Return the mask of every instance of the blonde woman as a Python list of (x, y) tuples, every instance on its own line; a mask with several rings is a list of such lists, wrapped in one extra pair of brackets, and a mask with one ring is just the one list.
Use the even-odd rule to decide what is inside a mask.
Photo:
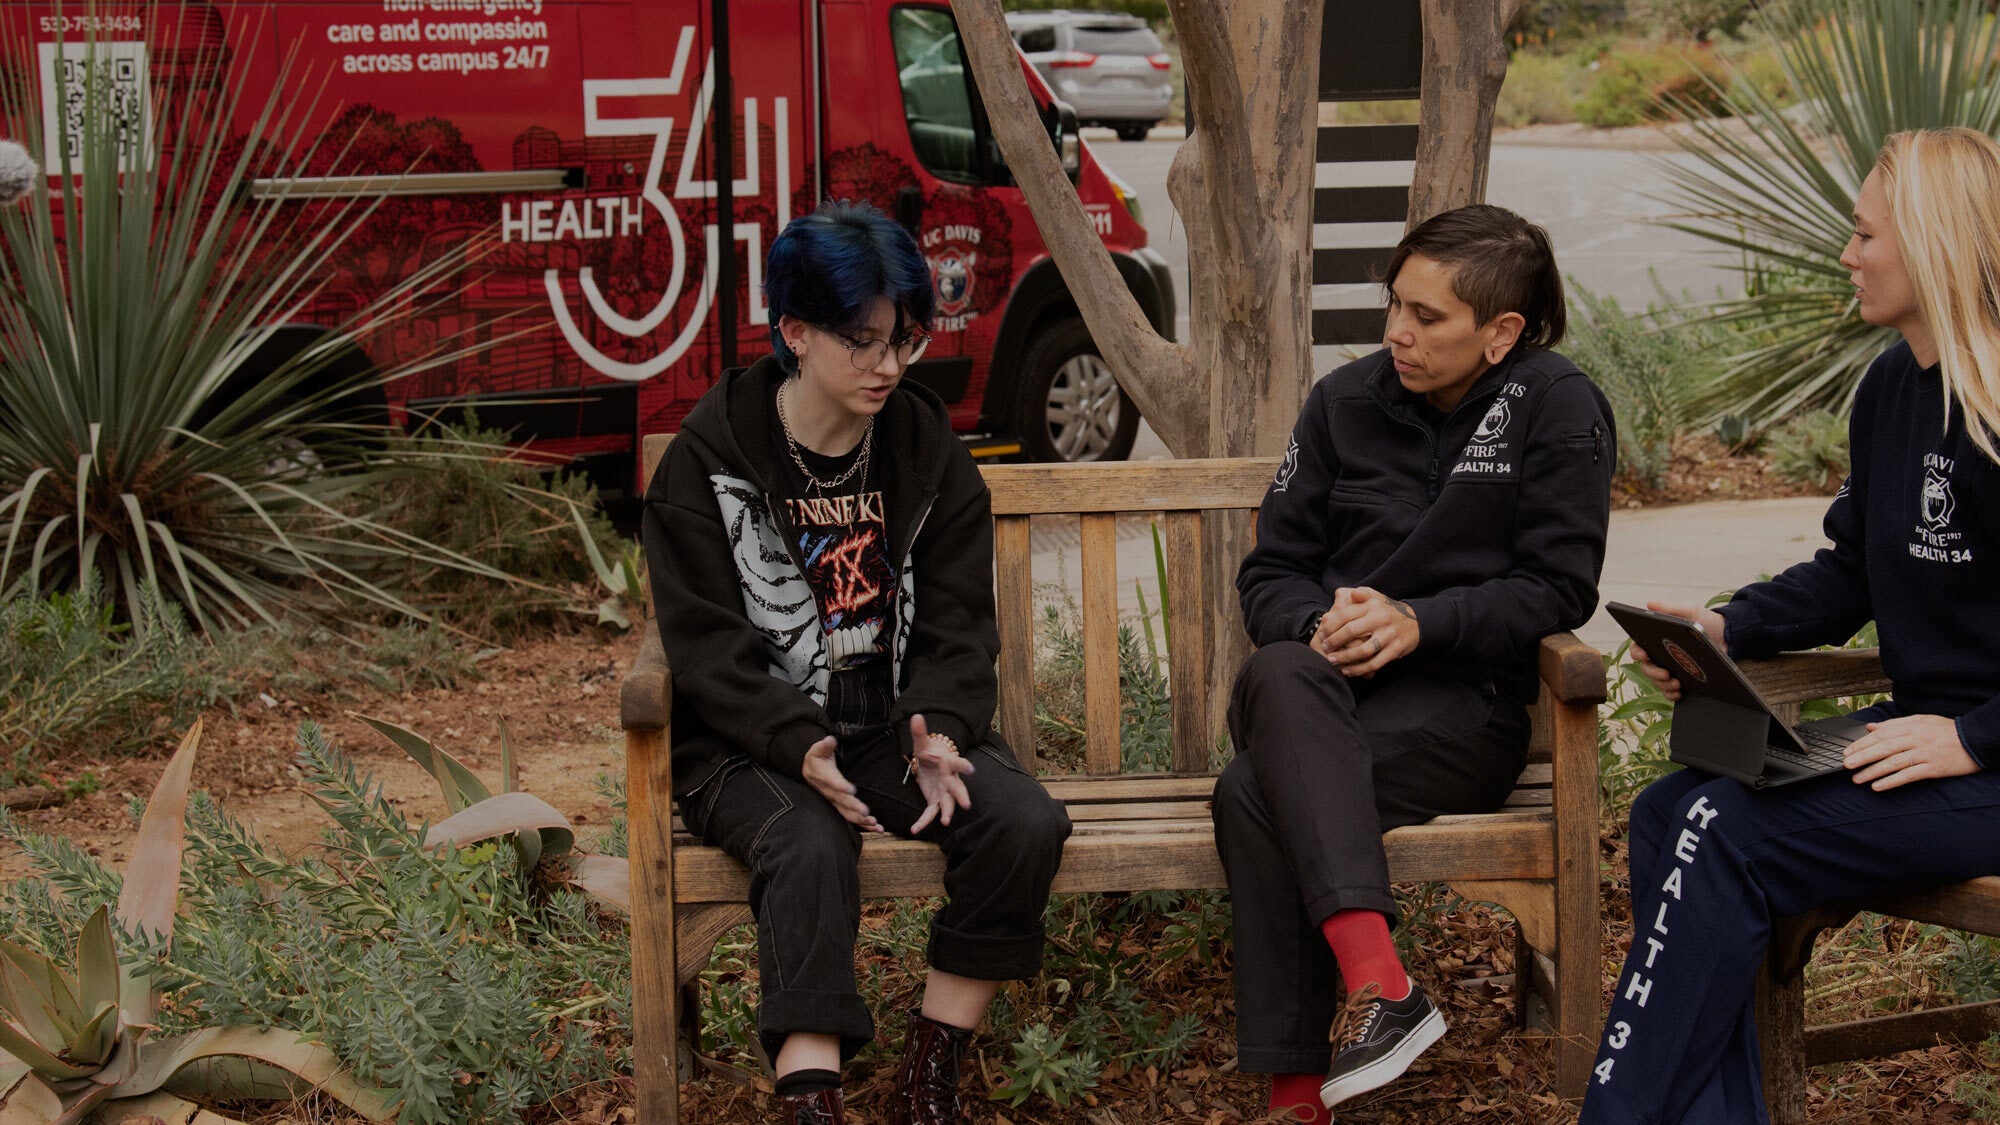
[[(1853, 236), (1839, 260), (1851, 272), (1863, 320), (1900, 331), (1904, 339), (1876, 360), (1857, 391), (1851, 423), (1852, 474), (1828, 510), (1824, 529), (1833, 546), (1771, 580), (1744, 587), (1721, 611), (1655, 605), (1693, 620), (1738, 658), (1843, 642), (1870, 618), (1877, 622), (1893, 698), (1857, 714), (1870, 731), (1845, 751), (1845, 771), (1778, 789), (1757, 790), (1689, 768), (1648, 787), (1633, 808), (1629, 838), (1635, 936), (1619, 978), (1583, 1112), (1584, 1124), (1766, 1122), (1753, 1005), (1754, 981), (1774, 917), (1889, 890), (2000, 873), (2000, 728), (2000, 464), (2000, 144), (1971, 130), (1901, 132), (1889, 138), (1856, 201)], [(1680, 693), (1673, 674), (1634, 652), (1671, 699)]]

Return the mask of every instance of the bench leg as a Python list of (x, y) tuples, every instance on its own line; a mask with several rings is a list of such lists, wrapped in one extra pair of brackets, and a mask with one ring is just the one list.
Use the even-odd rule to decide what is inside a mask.
[(665, 732), (636, 730), (626, 733), (628, 826), (632, 897), (632, 1018), (636, 1106), (638, 1125), (680, 1125), (677, 1064), (679, 1022), (677, 1008), (670, 762)]
[(1558, 929), (1556, 968), (1556, 1092), (1564, 1098), (1581, 1098), (1586, 1089), (1603, 1022), (1600, 918), (1593, 897), (1585, 911), (1578, 903), (1558, 902)]
[(1841, 926), (1854, 916), (1853, 908), (1831, 907), (1800, 915), (1776, 919), (1757, 984), (1756, 1010), (1762, 1059), (1764, 1091), (1772, 1125), (1803, 1125), (1806, 1121), (1806, 1067), (1803, 972), (1810, 961), (1813, 945), (1820, 931)]

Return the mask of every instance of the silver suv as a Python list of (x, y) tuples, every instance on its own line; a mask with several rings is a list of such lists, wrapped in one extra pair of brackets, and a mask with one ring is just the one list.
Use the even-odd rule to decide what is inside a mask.
[(1172, 97), (1170, 59), (1159, 39), (1141, 18), (1122, 13), (1055, 10), (1009, 12), (1006, 17), (1011, 33), (1025, 56), (1060, 98), (1074, 108), (1080, 124), (1112, 127), (1123, 141), (1144, 140), (1149, 129), (1167, 115)]

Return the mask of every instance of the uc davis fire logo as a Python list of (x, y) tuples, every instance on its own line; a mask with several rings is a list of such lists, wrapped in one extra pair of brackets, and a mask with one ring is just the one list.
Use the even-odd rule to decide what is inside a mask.
[(1503, 395), (1494, 402), (1482, 419), (1471, 439), (1475, 443), (1486, 444), (1498, 439), (1503, 433), (1512, 417), (1508, 398)]
[(1662, 640), (1666, 654), (1683, 673), (1698, 683), (1706, 683), (1709, 678), (1699, 663), (1683, 648), (1671, 640)]
[(1949, 480), (1933, 467), (1927, 468), (1922, 488), (1921, 501), (1922, 516), (1926, 524), (1933, 528), (1940, 528), (1949, 523), (1955, 510), (1955, 500)]
[(962, 314), (971, 302), (974, 283), (973, 267), (976, 261), (976, 252), (956, 246), (952, 246), (929, 259), (939, 302), (939, 310), (950, 317)]

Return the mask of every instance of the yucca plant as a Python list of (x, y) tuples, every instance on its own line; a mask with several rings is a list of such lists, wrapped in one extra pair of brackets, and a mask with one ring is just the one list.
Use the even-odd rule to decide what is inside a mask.
[(1755, 22), (1775, 46), (1798, 106), (1784, 110), (1747, 81), (1717, 91), (1734, 122), (1692, 114), (1688, 132), (1675, 138), (1685, 158), (1656, 160), (1654, 166), (1669, 186), (1662, 196), (1684, 213), (1665, 222), (1742, 256), (1747, 294), (1714, 307), (1715, 318), (1742, 328), (1757, 342), (1727, 360), (1723, 371), (1699, 396), (1698, 406), (1712, 422), (1737, 413), (1762, 430), (1801, 408), (1828, 408), (1844, 416), (1868, 363), (1895, 340), (1894, 332), (1861, 321), (1847, 273), (1837, 260), (1852, 231), (1852, 201), (1887, 135), (1911, 128), (1959, 126), (2000, 134), (2000, 28), (1982, 4), (1953, 0), (1774, 0), (1759, 8)]
[(156, 88), (151, 137), (120, 120), (99, 67), (87, 67), (78, 126), (60, 114), (60, 137), (42, 138), (33, 68), (11, 67), (0, 91), (6, 116), (34, 150), (56, 153), (54, 201), (39, 194), (0, 215), (0, 597), (74, 589), (92, 571), (135, 623), (148, 583), (179, 603), (199, 629), (212, 630), (363, 603), (424, 620), (424, 608), (376, 577), (386, 563), (449, 567), (506, 580), (491, 567), (392, 526), (361, 500), (371, 488), (453, 456), (494, 457), (488, 446), (424, 452), (383, 424), (381, 384), (463, 356), (471, 347), (450, 339), (409, 365), (378, 371), (351, 362), (355, 340), (421, 308), (417, 294), (448, 287), (469, 256), (447, 256), (386, 293), (255, 380), (242, 377), (282, 322), (297, 315), (332, 275), (332, 259), (374, 210), (369, 201), (302, 202), (286, 192), (252, 195), (252, 178), (301, 176), (315, 156), (313, 81), (287, 64), (261, 107), (245, 98), (249, 69), (203, 64), (197, 71), (239, 74), (219, 89)]
[[(70, 970), (26, 946), (0, 940), (0, 1120), (21, 1125), (74, 1125), (110, 1101), (146, 1097), (162, 1090), (209, 1097), (294, 1097), (317, 1088), (373, 1121), (389, 1121), (393, 1111), (383, 1096), (356, 1083), (332, 1052), (291, 1032), (249, 1027), (210, 1027), (171, 1037), (153, 1037), (160, 997), (144, 975), (144, 963), (139, 957), (121, 958), (108, 908), (100, 905), (81, 929)], [(149, 802), (119, 891), (116, 924), (137, 940), (165, 947), (172, 937), (178, 900), (190, 778), (202, 730), (198, 720), (168, 765)]]

